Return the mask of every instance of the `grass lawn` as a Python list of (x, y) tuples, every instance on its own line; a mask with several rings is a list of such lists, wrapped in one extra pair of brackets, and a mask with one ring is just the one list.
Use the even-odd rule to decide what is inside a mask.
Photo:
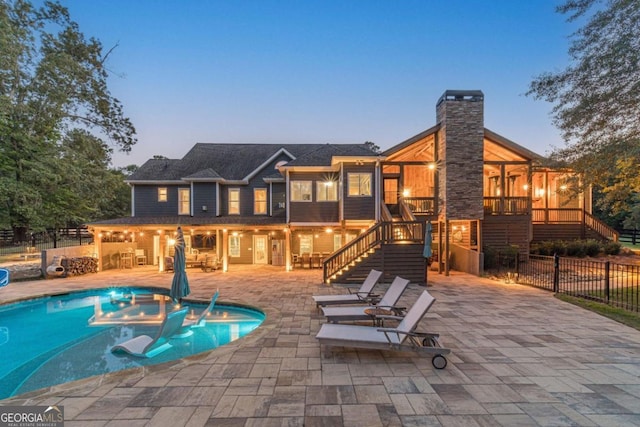
[[(605, 304), (561, 294), (556, 294), (556, 298), (584, 308), (597, 313), (631, 327), (640, 330), (640, 313), (628, 311)], [(638, 292), (635, 289), (634, 292)]]

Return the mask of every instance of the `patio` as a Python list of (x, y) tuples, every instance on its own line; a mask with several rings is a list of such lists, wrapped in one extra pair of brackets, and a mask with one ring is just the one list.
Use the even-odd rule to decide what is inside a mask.
[[(247, 304), (262, 308), (268, 316), (263, 326), (247, 337), (209, 353), (172, 363), (95, 377), (0, 402), (4, 405), (64, 405), (66, 426), (218, 426), (295, 425), (304, 426), (547, 425), (640, 425), (640, 332), (553, 298), (551, 292), (454, 273), (448, 277), (430, 273), (429, 290), (438, 300), (425, 318), (423, 329), (441, 334), (443, 344), (452, 350), (445, 370), (433, 369), (430, 357), (407, 353), (320, 347), (314, 337), (323, 320), (309, 295), (345, 292), (342, 288), (321, 285), (321, 270), (284, 271), (267, 266), (231, 266), (229, 273), (188, 270), (192, 298), (207, 300), (219, 288), (221, 301)], [(108, 286), (171, 286), (172, 273), (158, 273), (153, 267), (148, 266), (60, 279), (13, 283), (0, 290), (0, 302), (49, 293)], [(411, 283), (400, 303), (410, 306), (424, 288)]]

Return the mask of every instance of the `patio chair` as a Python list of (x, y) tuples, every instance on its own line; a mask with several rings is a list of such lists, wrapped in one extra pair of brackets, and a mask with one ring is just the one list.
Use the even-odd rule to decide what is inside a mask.
[(396, 276), (388, 289), (377, 304), (368, 306), (323, 307), (322, 311), (328, 322), (335, 323), (342, 321), (373, 320), (375, 325), (377, 323), (382, 324), (383, 317), (376, 317), (379, 315), (394, 315), (399, 316), (404, 313), (405, 308), (396, 306), (397, 302), (409, 284), (409, 280)]
[(444, 355), (449, 354), (450, 350), (442, 347), (438, 341), (439, 335), (430, 333), (415, 332), (415, 328), (436, 300), (426, 289), (404, 316), (396, 328), (383, 328), (359, 325), (334, 324), (324, 323), (316, 336), (321, 345), (387, 350), (406, 351), (412, 351), (429, 354), (433, 354), (432, 363), (436, 369), (443, 369), (448, 364)]
[(143, 357), (150, 358), (155, 356), (160, 353), (165, 351), (171, 347), (169, 339), (180, 332), (182, 325), (187, 313), (188, 308), (184, 308), (167, 314), (161, 325), (155, 338), (145, 335), (141, 335), (112, 347), (111, 351), (115, 353), (120, 352), (125, 352), (137, 357)]
[(333, 295), (318, 295), (312, 296), (318, 308), (319, 307), (330, 305), (363, 304), (371, 302), (375, 295), (372, 294), (373, 289), (382, 275), (382, 272), (372, 269), (357, 292), (353, 293), (349, 289), (349, 294)]

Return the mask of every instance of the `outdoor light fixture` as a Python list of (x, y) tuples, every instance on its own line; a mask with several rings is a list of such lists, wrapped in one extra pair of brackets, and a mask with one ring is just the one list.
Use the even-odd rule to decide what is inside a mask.
[(409, 197), (410, 195), (410, 190), (408, 189), (404, 189), (402, 193), (403, 197)]

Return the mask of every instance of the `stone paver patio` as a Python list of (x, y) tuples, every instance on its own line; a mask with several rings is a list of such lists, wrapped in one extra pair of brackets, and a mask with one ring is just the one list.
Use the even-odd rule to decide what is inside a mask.
[[(429, 275), (429, 291), (438, 299), (421, 324), (423, 330), (440, 333), (444, 345), (452, 349), (445, 370), (433, 369), (430, 356), (388, 351), (320, 347), (314, 336), (324, 321), (309, 295), (346, 292), (343, 288), (322, 286), (320, 270), (285, 272), (268, 266), (231, 267), (233, 271), (208, 273), (188, 269), (193, 298), (207, 300), (219, 287), (221, 302), (235, 302), (259, 307), (268, 315), (264, 325), (249, 336), (208, 353), (171, 363), (95, 377), (0, 401), (0, 405), (64, 405), (66, 426), (395, 426), (597, 426), (640, 426), (640, 332), (553, 298), (551, 293), (524, 286), (504, 284), (463, 274)], [(73, 278), (13, 283), (0, 290), (0, 302), (53, 292), (119, 285), (170, 287), (172, 276), (147, 267), (106, 272)], [(424, 287), (411, 284), (399, 302), (409, 307)]]

